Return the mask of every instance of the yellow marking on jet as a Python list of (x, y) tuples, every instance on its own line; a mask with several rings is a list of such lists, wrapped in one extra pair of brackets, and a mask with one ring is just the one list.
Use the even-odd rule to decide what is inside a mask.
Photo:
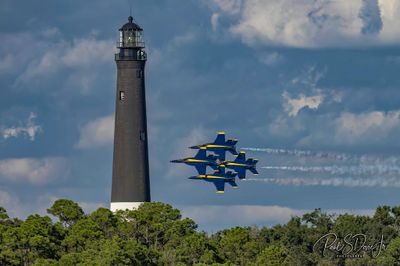
[(224, 179), (228, 180), (229, 178), (222, 177), (222, 176), (206, 175), (199, 175), (196, 177), (203, 179), (222, 179), (226, 180)]
[(215, 193), (222, 194), (225, 192), (223, 191), (218, 191)]
[(249, 165), (245, 164), (243, 164), (231, 162), (227, 162), (226, 165), (233, 166), (241, 166), (245, 167)]
[(223, 145), (209, 144), (204, 147), (209, 148), (230, 148), (230, 146)]
[(192, 159), (186, 159), (185, 162), (198, 162), (200, 163), (205, 162), (209, 162), (206, 160)]
[(225, 134), (225, 132), (221, 131), (222, 132), (217, 132), (217, 134)]
[(226, 179), (224, 177), (218, 176), (211, 176), (209, 175), (203, 178), (208, 179)]

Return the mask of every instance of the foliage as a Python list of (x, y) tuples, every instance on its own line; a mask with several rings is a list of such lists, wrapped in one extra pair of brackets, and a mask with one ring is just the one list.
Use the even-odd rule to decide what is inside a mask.
[[(48, 213), (56, 217), (58, 221), (53, 221), (49, 216), (31, 215), (24, 220), (10, 218), (5, 209), (0, 206), (0, 265), (66, 266), (71, 265), (216, 265), (334, 265), (352, 266), (361, 265), (400, 265), (400, 207), (379, 206), (372, 217), (349, 214), (336, 215), (323, 213), (319, 208), (300, 217), (292, 217), (286, 224), (269, 227), (236, 227), (220, 231), (211, 235), (198, 231), (196, 223), (192, 220), (181, 216), (180, 211), (167, 204), (156, 202), (143, 204), (136, 210), (119, 211), (114, 213), (105, 208), (100, 208), (89, 214), (85, 214), (80, 206), (71, 200), (59, 199), (48, 209)], [(343, 238), (350, 242), (364, 233), (368, 238), (366, 244), (375, 244), (373, 251), (365, 249), (357, 253), (360, 257), (340, 256), (349, 246), (340, 251), (324, 250), (324, 244), (329, 246), (332, 242), (316, 242), (325, 235), (333, 234), (346, 245)]]

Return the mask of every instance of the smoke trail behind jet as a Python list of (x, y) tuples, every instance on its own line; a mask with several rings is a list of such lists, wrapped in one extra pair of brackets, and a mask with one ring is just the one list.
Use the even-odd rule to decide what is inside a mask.
[(363, 165), (355, 165), (349, 166), (343, 165), (321, 166), (265, 166), (260, 168), (264, 169), (273, 170), (293, 171), (315, 173), (326, 173), (331, 175), (335, 175), (370, 176), (391, 176), (395, 177), (400, 175), (400, 166), (395, 164), (371, 164), (367, 165), (361, 164)]
[(244, 147), (240, 149), (242, 150), (246, 150), (256, 152), (265, 152), (270, 154), (279, 155), (288, 155), (306, 157), (312, 157), (323, 158), (341, 160), (349, 160), (354, 158), (356, 156), (352, 155), (343, 153), (323, 152), (316, 152), (307, 150), (287, 149), (262, 148), (248, 147)]
[[(262, 169), (269, 170), (269, 175), (277, 176), (270, 178), (247, 178), (247, 181), (265, 182), (270, 184), (300, 186), (315, 186), (370, 187), (400, 187), (400, 156), (384, 156), (376, 154), (360, 154), (362, 155), (328, 152), (316, 152), (307, 150), (262, 148), (242, 148), (242, 150), (257, 152), (264, 152), (270, 154), (269, 161), (272, 164), (261, 167)], [(298, 158), (289, 158), (289, 156)], [(281, 165), (282, 162), (287, 165)], [(279, 173), (272, 171), (280, 171)], [(282, 178), (282, 175), (286, 172)], [(288, 172), (291, 172), (290, 176)]]
[(386, 156), (370, 154), (365, 154), (361, 155), (341, 153), (329, 152), (316, 152), (308, 150), (286, 149), (262, 148), (249, 147), (245, 147), (240, 150), (244, 150), (256, 152), (264, 152), (273, 155), (286, 155), (300, 157), (306, 157), (344, 161), (348, 163), (383, 165), (396, 165), (400, 167), (400, 156)]
[(381, 178), (383, 177), (375, 178), (356, 178), (350, 177), (342, 178), (344, 177), (326, 178), (308, 178), (297, 177), (293, 178), (248, 178), (244, 181), (248, 182), (249, 181), (263, 182), (273, 184), (281, 185), (285, 186), (289, 185), (294, 186), (324, 186), (347, 187), (400, 187), (400, 178)]

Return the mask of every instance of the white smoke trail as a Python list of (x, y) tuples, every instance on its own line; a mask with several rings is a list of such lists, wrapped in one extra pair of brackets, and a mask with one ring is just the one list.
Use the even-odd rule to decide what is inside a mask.
[(251, 181), (262, 182), (280, 185), (287, 186), (287, 185), (298, 186), (324, 186), (347, 187), (400, 187), (400, 178), (381, 178), (383, 177), (375, 178), (341, 178), (337, 177), (333, 178), (306, 178), (296, 177), (294, 178), (248, 178), (243, 181)]
[(316, 152), (308, 150), (286, 149), (263, 148), (247, 147), (243, 147), (242, 150), (246, 150), (256, 152), (263, 152), (275, 155), (287, 155), (301, 157), (308, 157), (324, 159), (331, 159), (340, 161), (344, 161), (347, 163), (353, 163), (369, 165), (373, 164), (376, 165), (396, 165), (400, 167), (400, 156), (395, 155), (391, 156), (386, 155), (386, 156), (375, 154), (365, 154), (361, 155), (341, 153), (329, 152)]
[[(241, 148), (244, 150), (259, 152), (265, 152), (274, 155), (283, 155), (296, 156), (302, 158), (306, 157), (322, 159), (336, 160), (337, 162), (332, 165), (323, 166), (317, 165), (312, 161), (314, 165), (286, 166), (273, 166), (273, 165), (261, 167), (263, 169), (272, 170), (295, 171), (301, 172), (307, 176), (299, 177), (271, 178), (249, 178), (245, 181), (253, 181), (264, 182), (281, 185), (308, 186), (333, 186), (356, 187), (400, 187), (400, 156), (385, 156), (374, 154), (368, 154), (360, 155), (329, 152), (317, 152), (305, 150), (296, 150), (265, 148)], [(323, 178), (314, 176), (319, 173), (328, 176)], [(307, 164), (307, 161), (301, 160), (301, 164)]]
[(265, 152), (270, 154), (281, 155), (288, 155), (306, 157), (312, 157), (323, 158), (341, 160), (348, 160), (360, 157), (358, 156), (343, 153), (323, 152), (316, 152), (307, 150), (287, 149), (262, 148), (248, 147), (242, 147), (241, 150), (246, 150), (256, 152)]
[(395, 164), (392, 165), (388, 164), (379, 164), (375, 165), (373, 164), (371, 165), (364, 165), (342, 166), (338, 165), (326, 166), (265, 166), (260, 168), (271, 170), (297, 171), (301, 172), (320, 173), (327, 173), (333, 175), (352, 175), (356, 176), (360, 175), (367, 176), (400, 176), (400, 166)]

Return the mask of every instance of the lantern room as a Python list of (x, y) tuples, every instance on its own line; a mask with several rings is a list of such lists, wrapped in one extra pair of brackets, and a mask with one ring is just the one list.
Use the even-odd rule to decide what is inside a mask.
[(145, 47), (143, 36), (143, 29), (133, 21), (133, 17), (129, 15), (128, 19), (128, 23), (124, 24), (119, 30), (119, 39), (117, 43), (117, 48), (119, 48), (119, 52), (115, 56), (115, 60), (136, 60), (145, 61), (147, 57), (146, 53), (143, 48)]
[(129, 15), (128, 19), (128, 23), (124, 24), (119, 30), (119, 40), (117, 44), (118, 49), (119, 48), (144, 48), (143, 31), (143, 29), (133, 21), (133, 17)]

